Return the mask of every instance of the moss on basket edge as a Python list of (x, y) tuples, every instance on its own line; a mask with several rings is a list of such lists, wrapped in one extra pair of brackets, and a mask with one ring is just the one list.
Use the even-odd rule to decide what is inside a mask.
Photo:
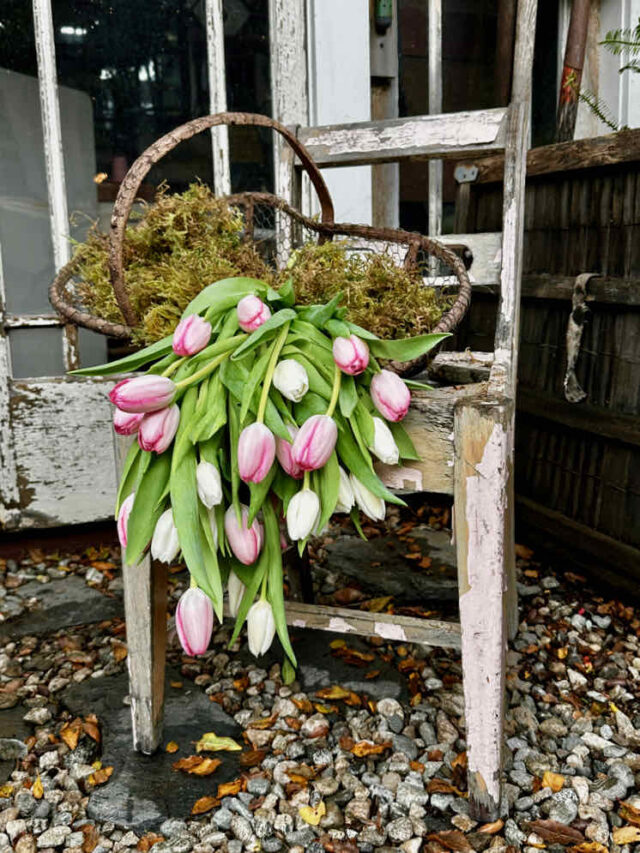
[[(349, 319), (383, 338), (399, 338), (422, 333), (434, 327), (447, 306), (432, 288), (425, 287), (419, 270), (409, 271), (396, 265), (390, 255), (348, 251), (348, 241), (337, 240), (320, 246), (310, 242), (294, 252), (288, 268), (278, 272), (264, 261), (254, 244), (242, 241), (242, 214), (232, 208), (203, 184), (197, 183), (181, 194), (169, 194), (166, 185), (160, 187), (156, 200), (131, 217), (132, 222), (126, 229), (124, 258), (125, 284), (133, 308), (141, 322), (134, 332), (134, 342), (148, 344), (171, 333), (188, 302), (208, 284), (231, 276), (250, 276), (266, 281), (276, 288), (292, 276), (298, 303), (324, 303), (341, 290)], [(84, 243), (77, 248), (80, 299), (91, 313), (114, 322), (124, 322), (108, 277), (108, 237), (93, 226)]]

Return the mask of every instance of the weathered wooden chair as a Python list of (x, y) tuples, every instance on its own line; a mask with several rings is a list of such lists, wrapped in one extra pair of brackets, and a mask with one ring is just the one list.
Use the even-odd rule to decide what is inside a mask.
[[(504, 108), (299, 130), (299, 137), (321, 167), (383, 163), (411, 157), (460, 159), (489, 152), (504, 151), (504, 184), (502, 254), (498, 269), (500, 296), (494, 354), (444, 353), (432, 366), (440, 378), (454, 378), (456, 385), (416, 393), (407, 422), (423, 462), (389, 475), (387, 482), (394, 488), (453, 494), (454, 528), (458, 561), (460, 624), (291, 602), (287, 609), (287, 620), (297, 628), (312, 628), (443, 647), (462, 647), (467, 738), (470, 812), (476, 819), (493, 820), (499, 815), (506, 643), (518, 627), (514, 572), (513, 503), (513, 444), (525, 182), (536, 0), (519, 0), (511, 103)], [(166, 572), (148, 560), (124, 571), (134, 748), (146, 752), (155, 751), (161, 740), (166, 632)], [(290, 176), (293, 199), (299, 194), (300, 177), (293, 157), (283, 149), (282, 173)], [(446, 241), (468, 244), (478, 257), (487, 239), (457, 236)]]

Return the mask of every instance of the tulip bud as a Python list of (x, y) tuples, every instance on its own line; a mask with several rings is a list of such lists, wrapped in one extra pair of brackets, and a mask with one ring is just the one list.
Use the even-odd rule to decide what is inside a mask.
[(337, 513), (344, 513), (349, 514), (354, 505), (355, 501), (349, 477), (345, 470), (340, 466), (340, 480), (338, 497), (338, 501), (334, 511)]
[(238, 302), (237, 309), (237, 313), (239, 325), (242, 330), (248, 333), (253, 332), (271, 317), (271, 312), (268, 306), (264, 303), (255, 295), (247, 295)]
[(154, 412), (145, 415), (141, 422), (138, 433), (138, 442), (142, 450), (162, 453), (167, 449), (173, 440), (177, 431), (180, 419), (180, 410), (175, 404), (167, 408)]
[(381, 521), (385, 519), (386, 509), (384, 500), (375, 495), (361, 482), (351, 473), (350, 481), (356, 503), (361, 510), (370, 518), (375, 521)]
[(333, 419), (327, 415), (313, 415), (306, 420), (300, 429), (293, 442), (292, 455), (293, 460), (303, 471), (319, 469), (325, 465), (333, 452), (337, 438), (337, 427)]
[(349, 338), (341, 337), (337, 337), (333, 343), (333, 358), (338, 367), (345, 373), (352, 375), (358, 375), (365, 371), (369, 363), (369, 348), (365, 341), (352, 334)]
[(135, 497), (135, 493), (131, 493), (122, 503), (118, 514), (117, 523), (117, 530), (118, 536), (122, 549), (125, 549), (127, 545), (127, 538), (128, 534), (127, 529), (129, 516), (133, 507)]
[(273, 374), (272, 382), (276, 389), (286, 398), (294, 402), (299, 402), (307, 392), (309, 388), (309, 381), (307, 373), (305, 369), (299, 362), (294, 359), (285, 359), (279, 362)]
[(293, 541), (306, 539), (315, 528), (319, 520), (321, 508), (318, 495), (310, 489), (303, 489), (291, 498), (287, 510), (286, 519), (289, 538)]
[(157, 522), (154, 531), (151, 542), (151, 557), (162, 562), (169, 563), (173, 561), (178, 553), (180, 547), (178, 537), (178, 533), (173, 518), (172, 509), (167, 509), (160, 517)]
[(194, 314), (181, 320), (175, 330), (173, 336), (173, 341), (172, 346), (174, 353), (180, 356), (191, 356), (201, 351), (209, 342), (211, 335), (212, 328), (210, 323), (198, 315)]
[(232, 569), (229, 574), (228, 583), (228, 591), (229, 613), (234, 618), (237, 616), (246, 588), (244, 584)]
[(241, 505), (241, 524), (239, 524), (236, 515), (235, 509), (232, 505), (226, 510), (224, 521), (225, 534), (233, 553), (240, 562), (246, 565), (254, 564), (260, 553), (263, 542), (263, 527), (255, 518), (250, 528), (247, 527), (248, 515), (248, 506)]
[(397, 422), (404, 418), (409, 408), (411, 397), (409, 389), (403, 380), (396, 374), (388, 370), (383, 370), (372, 378), (370, 389), (372, 399), (376, 408), (388, 421)]
[(263, 599), (260, 599), (252, 605), (248, 613), (247, 620), (247, 632), (249, 649), (254, 656), (258, 656), (266, 653), (272, 644), (275, 634), (275, 622), (272, 608), (269, 602)]
[(268, 474), (274, 461), (276, 450), (275, 438), (269, 429), (262, 423), (255, 422), (244, 429), (240, 435), (238, 443), (238, 466), (240, 478), (245, 482), (260, 483)]
[[(304, 471), (294, 461), (292, 455), (292, 443), (279, 437), (276, 440), (276, 455), (281, 466), (286, 473), (295, 479), (302, 479)], [(291, 425), (287, 425), (287, 429), (293, 441), (298, 433), (298, 428)]]
[(397, 464), (399, 460), (399, 451), (390, 429), (384, 421), (377, 417), (373, 417), (374, 433), (373, 444), (369, 449), (379, 460), (386, 464), (393, 465)]
[(214, 619), (213, 607), (209, 598), (202, 590), (196, 587), (190, 587), (181, 597), (178, 603), (175, 614), (175, 625), (183, 649), (187, 655), (192, 656), (204, 654), (209, 644), (212, 634)]
[(115, 432), (120, 435), (133, 435), (138, 431), (140, 423), (145, 414), (141, 413), (128, 413), (116, 408), (113, 418), (113, 423)]
[(200, 500), (208, 510), (221, 503), (223, 496), (221, 478), (218, 468), (212, 463), (202, 460), (198, 465), (196, 469), (196, 475), (197, 491)]
[(109, 393), (109, 398), (111, 402), (124, 412), (135, 413), (153, 412), (165, 408), (171, 404), (174, 398), (176, 390), (175, 384), (170, 378), (154, 375), (145, 375), (121, 380)]

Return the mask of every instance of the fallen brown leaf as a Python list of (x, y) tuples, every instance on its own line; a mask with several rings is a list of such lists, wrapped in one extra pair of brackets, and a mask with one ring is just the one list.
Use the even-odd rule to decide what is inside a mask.
[(178, 751), (179, 747), (178, 743), (174, 741), (169, 741), (171, 742), (168, 742), (165, 748), (165, 752), (172, 754)]
[(72, 751), (76, 749), (80, 735), (83, 729), (83, 721), (79, 718), (77, 718), (72, 721), (63, 725), (60, 731), (60, 737), (68, 747)]
[(120, 641), (112, 640), (111, 643), (115, 662), (120, 662), (126, 658), (128, 653), (127, 645)]
[(637, 826), (640, 826), (640, 808), (635, 807), (629, 801), (624, 801), (620, 803), (619, 817), (628, 822)]
[(246, 789), (246, 780), (243, 778), (239, 778), (235, 780), (218, 785), (216, 798), (221, 799), (227, 796), (233, 796)]
[(293, 698), (292, 700), (294, 704), (298, 709), (304, 713), (312, 713), (313, 709), (312, 703), (307, 698), (299, 699)]
[(609, 853), (608, 848), (596, 841), (584, 842), (575, 846), (568, 848), (568, 853)]
[(496, 821), (484, 824), (476, 830), (480, 833), (492, 835), (500, 831), (504, 826), (504, 822), (501, 818)]
[(187, 772), (193, 775), (202, 776), (207, 776), (213, 774), (222, 763), (221, 759), (205, 757), (200, 764), (197, 765)]
[(516, 544), (515, 547), (515, 552), (516, 556), (522, 559), (529, 560), (533, 556), (534, 552), (532, 549), (524, 545)]
[(190, 770), (200, 764), (204, 760), (203, 756), (195, 755), (190, 755), (192, 756), (185, 757), (178, 760), (172, 764), (172, 768), (177, 771), (181, 771), (190, 772)]
[(112, 774), (114, 769), (111, 765), (107, 767), (100, 767), (95, 770), (94, 773), (89, 776), (87, 781), (91, 785), (96, 786), (104, 784), (108, 781)]
[(94, 715), (86, 718), (83, 724), (83, 731), (98, 744), (101, 740), (101, 736), (97, 719)]
[(556, 844), (578, 844), (584, 842), (584, 836), (578, 830), (554, 820), (535, 820), (527, 822), (527, 827), (546, 841)]
[(150, 849), (156, 844), (164, 841), (164, 837), (153, 832), (149, 832), (139, 840), (136, 849), (142, 853), (146, 853)]
[(251, 721), (247, 724), (247, 728), (251, 728), (255, 729), (264, 730), (272, 728), (277, 721), (279, 715), (275, 714), (268, 717), (260, 718)]
[(427, 836), (428, 840), (436, 841), (447, 849), (459, 853), (475, 853), (474, 849), (465, 836), (460, 830), (445, 830), (436, 833), (432, 833)]
[(431, 780), (427, 784), (427, 791), (429, 794), (434, 793), (440, 793), (447, 794), (454, 793), (458, 796), (463, 797), (468, 797), (468, 793), (462, 791), (450, 782), (451, 781), (436, 778)]
[(364, 602), (361, 605), (361, 609), (374, 613), (383, 611), (393, 600), (393, 596), (384, 596), (382, 597), (374, 598)]
[(241, 754), (239, 758), (240, 764), (245, 767), (252, 767), (260, 765), (266, 756), (266, 750), (256, 749), (258, 750), (249, 750)]
[(84, 837), (82, 847), (83, 853), (91, 853), (98, 845), (100, 835), (99, 832), (95, 826), (91, 824), (84, 824), (79, 828)]

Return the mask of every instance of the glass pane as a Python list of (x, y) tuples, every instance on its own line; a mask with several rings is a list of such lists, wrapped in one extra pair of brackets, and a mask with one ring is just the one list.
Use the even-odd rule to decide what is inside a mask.
[(9, 338), (14, 379), (46, 376), (61, 375), (63, 371), (61, 330), (57, 328), (46, 328), (44, 329), (19, 329), (10, 331)]

